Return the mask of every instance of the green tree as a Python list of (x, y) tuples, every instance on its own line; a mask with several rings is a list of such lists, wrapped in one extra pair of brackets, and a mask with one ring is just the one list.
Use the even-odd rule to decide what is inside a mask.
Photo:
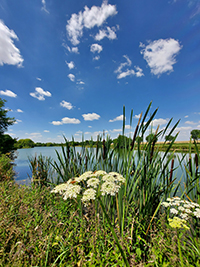
[(171, 142), (174, 138), (174, 136), (170, 135), (166, 135), (165, 138), (165, 140)]
[(0, 98), (0, 153), (8, 153), (13, 151), (14, 149), (14, 147), (15, 139), (6, 134), (5, 136), (4, 132), (7, 131), (8, 127), (12, 125), (15, 121), (15, 119), (10, 117), (7, 117), (7, 114), (8, 110), (4, 109), (4, 107), (6, 100), (4, 100)]
[(191, 131), (191, 136), (193, 140), (197, 140), (197, 142), (200, 137), (200, 130), (196, 129), (195, 129)]
[(35, 146), (35, 143), (30, 139), (21, 139), (17, 141), (16, 146), (17, 149), (26, 148), (31, 148)]
[(155, 134), (151, 133), (147, 136), (146, 137), (146, 141), (149, 143), (155, 141), (157, 142), (158, 139), (156, 135), (155, 137)]

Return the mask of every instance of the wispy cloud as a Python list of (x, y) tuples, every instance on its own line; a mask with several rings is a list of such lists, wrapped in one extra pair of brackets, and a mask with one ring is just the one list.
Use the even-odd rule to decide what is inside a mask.
[(185, 124), (189, 124), (193, 125), (198, 124), (192, 121), (186, 121)]
[(111, 27), (106, 27), (106, 29), (100, 30), (99, 29), (99, 33), (96, 34), (94, 39), (98, 41), (99, 41), (105, 38), (105, 37), (111, 40), (113, 40), (117, 38), (116, 32), (116, 28), (115, 27), (109, 28)]
[(8, 64), (11, 65), (17, 65), (18, 67), (22, 67), (22, 64), (24, 60), (21, 55), (20, 52), (20, 51), (14, 44), (13, 39), (18, 40), (18, 38), (14, 31), (9, 29), (4, 23), (1, 19), (0, 21), (0, 65)]
[(95, 43), (96, 44), (92, 44), (90, 48), (90, 51), (93, 53), (98, 52), (96, 53), (100, 53), (103, 49), (104, 48), (100, 45)]
[(178, 54), (182, 47), (178, 41), (174, 39), (170, 38), (168, 39), (161, 39), (150, 42), (146, 47), (145, 45), (141, 43), (139, 47), (142, 47), (141, 53), (148, 64), (150, 68), (152, 73), (159, 76), (164, 73), (167, 72), (169, 73), (173, 71), (173, 66), (176, 62), (175, 56)]
[(98, 120), (100, 117), (101, 116), (95, 113), (89, 113), (87, 114), (82, 114), (83, 117), (85, 121), (89, 121)]
[(24, 112), (20, 109), (17, 109), (17, 112), (22, 113)]
[(90, 10), (86, 5), (83, 12), (81, 11), (77, 14), (72, 14), (70, 19), (68, 21), (66, 27), (69, 39), (72, 43), (73, 45), (77, 45), (80, 43), (79, 39), (83, 36), (83, 32), (84, 28), (90, 29), (96, 26), (98, 27), (102, 25), (107, 19), (108, 17), (113, 16), (117, 14), (116, 6), (108, 4), (107, 1), (103, 1), (101, 7), (96, 6), (92, 6)]
[(75, 80), (75, 75), (71, 74), (68, 75), (68, 76), (71, 81), (74, 82)]
[(18, 95), (13, 92), (9, 90), (4, 91), (2, 90), (1, 89), (0, 94), (3, 95), (15, 98), (16, 97), (18, 97), (16, 96)]
[[(115, 73), (118, 73), (117, 79), (120, 79), (124, 78), (128, 76), (133, 76), (140, 77), (144, 76), (144, 75), (141, 68), (137, 66), (134, 66), (135, 70), (127, 68), (125, 67), (130, 67), (132, 64), (132, 62), (127, 55), (122, 56), (126, 59), (126, 62), (120, 64), (118, 68), (117, 69), (116, 71), (115, 69)], [(125, 68), (126, 68), (126, 70), (122, 70)]]
[[(112, 119), (109, 120), (109, 122), (122, 121), (123, 121), (124, 116), (122, 115), (118, 116), (116, 118)], [(125, 119), (126, 119), (126, 118), (125, 117)]]
[(47, 130), (44, 130), (45, 133), (49, 133), (51, 131)]
[(35, 92), (29, 94), (33, 97), (36, 98), (41, 101), (44, 101), (45, 100), (45, 96), (50, 97), (51, 97), (51, 93), (49, 91), (45, 91), (40, 87), (36, 87), (35, 90)]
[(63, 117), (61, 121), (54, 121), (50, 122), (54, 125), (58, 125), (69, 124), (79, 124), (80, 122), (80, 120), (75, 118)]
[(49, 13), (49, 12), (46, 8), (46, 4), (45, 0), (42, 0), (42, 6), (43, 4), (42, 9), (43, 10), (47, 13)]
[(71, 110), (73, 107), (73, 105), (69, 102), (63, 100), (60, 104), (61, 106), (68, 109), (69, 110)]

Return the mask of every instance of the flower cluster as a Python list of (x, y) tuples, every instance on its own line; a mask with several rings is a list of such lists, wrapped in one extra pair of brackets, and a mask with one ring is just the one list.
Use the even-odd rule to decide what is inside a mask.
[(68, 179), (67, 183), (61, 184), (55, 187), (51, 192), (52, 193), (59, 193), (63, 195), (63, 199), (65, 200), (69, 198), (77, 198), (78, 195), (82, 192), (83, 192), (81, 200), (84, 204), (86, 206), (87, 206), (90, 200), (94, 200), (96, 197), (97, 193), (98, 193), (102, 195), (109, 195), (114, 196), (119, 190), (122, 184), (124, 184), (126, 180), (121, 174), (114, 172), (106, 173), (105, 171), (99, 170), (95, 172), (89, 171), (88, 171), (84, 173), (80, 176), (73, 179)]
[(178, 197), (174, 197), (172, 198), (167, 198), (166, 202), (163, 202), (161, 205), (167, 208), (168, 206), (170, 209), (170, 213), (175, 215), (177, 215), (173, 217), (175, 218), (169, 219), (169, 224), (171, 227), (178, 228), (184, 228), (189, 229), (186, 224), (186, 220), (188, 220), (190, 216), (195, 216), (196, 218), (200, 218), (200, 208), (199, 204), (185, 200), (182, 200)]

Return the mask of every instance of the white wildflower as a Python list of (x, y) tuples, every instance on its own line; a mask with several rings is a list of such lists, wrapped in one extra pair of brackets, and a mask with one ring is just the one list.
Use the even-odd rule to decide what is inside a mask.
[(118, 182), (125, 183), (126, 181), (126, 179), (120, 174), (116, 172), (109, 172), (108, 174), (113, 176), (114, 177), (116, 182)]
[(98, 188), (96, 187), (98, 186), (100, 182), (98, 178), (90, 178), (87, 182), (87, 186), (90, 187), (90, 186), (94, 188)]
[(170, 212), (174, 214), (178, 214), (178, 212), (175, 208), (171, 208), (173, 209), (170, 209)]
[(181, 218), (187, 220), (189, 218), (187, 213), (181, 213), (180, 216)]
[(167, 198), (167, 201), (172, 202), (173, 202), (173, 199), (171, 198)]
[(191, 205), (189, 204), (185, 204), (183, 205), (186, 209), (190, 209), (191, 207)]
[(92, 176), (93, 172), (92, 171), (88, 171), (84, 173), (79, 177), (76, 177), (75, 180), (76, 181), (79, 183), (79, 182), (87, 180), (87, 178), (90, 178)]
[(193, 213), (195, 217), (196, 216), (198, 218), (200, 218), (200, 209), (198, 208), (197, 207)]
[(61, 194), (67, 189), (68, 185), (67, 183), (65, 183), (57, 185), (54, 189), (51, 190), (51, 193), (60, 193)]
[(103, 181), (108, 182), (113, 182), (113, 184), (116, 180), (112, 175), (108, 174), (107, 174), (103, 176), (102, 179)]
[(191, 214), (193, 212), (189, 209), (185, 209), (185, 211), (187, 214)]
[(171, 203), (166, 202), (162, 202), (161, 205), (165, 206), (163, 207), (167, 207), (171, 206)]
[(112, 196), (114, 196), (119, 190), (120, 186), (116, 184), (115, 183), (110, 181), (107, 181), (103, 183), (101, 187), (101, 189), (102, 195), (109, 194)]
[(183, 211), (185, 211), (185, 208), (181, 206), (180, 207), (179, 205), (178, 210)]
[(86, 207), (88, 203), (88, 202), (93, 199), (94, 200), (96, 195), (96, 191), (92, 188), (85, 190), (85, 193), (84, 191), (83, 196), (81, 200), (83, 202)]
[(106, 172), (102, 170), (99, 170), (95, 172), (94, 175), (98, 177), (101, 176), (108, 174)]
[(71, 199), (72, 198), (76, 198), (78, 194), (79, 194), (81, 190), (81, 186), (79, 185), (69, 184), (66, 190), (63, 195), (64, 196), (63, 199), (65, 200), (69, 198)]

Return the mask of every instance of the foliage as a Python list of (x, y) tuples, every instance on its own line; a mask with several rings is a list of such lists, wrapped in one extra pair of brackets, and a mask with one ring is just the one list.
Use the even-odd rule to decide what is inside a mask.
[(200, 130), (196, 129), (195, 129), (191, 131), (191, 135), (192, 139), (197, 140), (200, 138)]
[(4, 181), (7, 180), (5, 181), (13, 180), (14, 178), (15, 173), (13, 169), (12, 161), (8, 155), (2, 154), (0, 156), (0, 182)]
[(54, 173), (52, 169), (51, 161), (52, 161), (50, 157), (45, 157), (41, 155), (38, 156), (38, 158), (36, 154), (35, 157), (30, 157), (28, 158), (29, 162), (29, 166), (32, 174), (31, 180), (34, 185), (40, 186), (42, 186), (40, 187), (49, 185), (50, 181), (52, 184), (53, 180), (53, 177)]
[(146, 141), (150, 143), (154, 141), (155, 142), (157, 142), (158, 139), (156, 135), (152, 133), (151, 133), (147, 136), (146, 137)]
[(26, 148), (32, 148), (36, 145), (35, 144), (31, 139), (19, 139), (15, 145), (16, 150), (17, 149)]
[(1, 135), (6, 131), (9, 126), (14, 125), (12, 124), (16, 121), (15, 120), (14, 118), (7, 117), (7, 114), (8, 110), (4, 109), (4, 107), (6, 100), (4, 100), (0, 98), (0, 135)]
[(170, 135), (166, 135), (165, 137), (165, 141), (169, 141), (169, 142), (173, 141), (174, 137), (175, 136)]

